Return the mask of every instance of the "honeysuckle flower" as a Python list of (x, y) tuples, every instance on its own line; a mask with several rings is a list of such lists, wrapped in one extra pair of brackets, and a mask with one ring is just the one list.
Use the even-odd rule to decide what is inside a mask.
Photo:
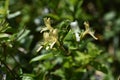
[(94, 31), (91, 30), (88, 22), (84, 22), (85, 27), (85, 31), (81, 34), (80, 38), (82, 38), (87, 34), (91, 35), (96, 41), (98, 38), (94, 36)]
[(44, 22), (46, 27), (44, 28), (42, 28), (41, 32), (49, 30), (51, 32), (54, 30), (51, 25), (50, 18), (44, 18)]
[(58, 30), (53, 28), (51, 25), (50, 20), (50, 18), (44, 18), (44, 22), (46, 27), (41, 30), (42, 33), (43, 31), (43, 35), (44, 43), (43, 45), (47, 45), (46, 48), (47, 49), (48, 49), (51, 48), (49, 49), (53, 48), (53, 47), (56, 42), (58, 45)]
[(76, 40), (78, 43), (80, 40), (80, 35), (79, 37), (80, 30), (78, 24), (78, 22), (76, 21), (72, 22), (70, 24), (72, 30), (75, 34)]

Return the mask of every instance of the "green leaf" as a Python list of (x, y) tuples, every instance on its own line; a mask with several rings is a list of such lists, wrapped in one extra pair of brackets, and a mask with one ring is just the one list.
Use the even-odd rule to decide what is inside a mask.
[(4, 32), (10, 28), (8, 23), (3, 19), (4, 20), (0, 20), (0, 32)]
[(18, 34), (18, 39), (16, 40), (20, 41), (26, 37), (30, 32), (30, 30), (21, 30)]
[(34, 58), (30, 61), (30, 63), (43, 60), (47, 59), (54, 56), (53, 53), (48, 53), (46, 54), (40, 55)]
[(47, 72), (41, 72), (39, 76), (39, 80), (45, 80), (45, 79)]
[(72, 30), (69, 30), (69, 31), (65, 37), (64, 40), (64, 42), (67, 41), (73, 40), (73, 34)]
[(105, 14), (104, 19), (105, 20), (107, 21), (112, 20), (116, 17), (116, 12), (114, 11), (110, 11), (112, 12), (107, 12), (109, 13)]
[(50, 13), (46, 15), (46, 17), (50, 17), (56, 20), (60, 20), (60, 17), (58, 15), (52, 14), (51, 15)]
[(22, 76), (22, 80), (34, 80), (33, 77), (35, 76), (32, 74), (23, 74)]
[(98, 62), (93, 61), (95, 62), (92, 62), (91, 64), (95, 69), (103, 72), (104, 73), (108, 73), (108, 71), (106, 65)]
[(52, 74), (62, 77), (62, 79), (65, 79), (65, 74), (63, 70), (62, 69), (58, 69), (54, 72), (52, 72)]
[(4, 33), (0, 33), (0, 39), (3, 38), (7, 38), (11, 35)]
[(99, 50), (96, 46), (96, 45), (90, 42), (87, 44), (87, 46), (88, 54), (93, 57), (95, 57), (99, 55), (102, 51), (103, 50)]
[(77, 54), (75, 58), (76, 62), (81, 64), (84, 65), (88, 64), (91, 60), (91, 56), (87, 54), (77, 51), (76, 50), (76, 54)]

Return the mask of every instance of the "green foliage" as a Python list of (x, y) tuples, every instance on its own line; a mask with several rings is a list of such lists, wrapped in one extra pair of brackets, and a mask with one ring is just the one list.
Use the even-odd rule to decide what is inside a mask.
[[(52, 80), (61, 78), (60, 79), (64, 80), (71, 79), (69, 80), (77, 79), (77, 74), (82, 73), (80, 74), (85, 75), (81, 72), (88, 69), (87, 68), (88, 64), (90, 67), (90, 63), (93, 62), (93, 64), (97, 56), (99, 56), (101, 52), (93, 43), (85, 41), (84, 39), (82, 40), (82, 39), (85, 35), (83, 35), (84, 33), (86, 34), (86, 31), (82, 32), (78, 38), (81, 38), (81, 40), (80, 41), (76, 41), (75, 36), (75, 32), (72, 32), (74, 31), (70, 29), (68, 32), (68, 30), (64, 31), (67, 33), (65, 37), (64, 36), (62, 41), (59, 40), (62, 35), (57, 38), (57, 34), (56, 36), (53, 35), (56, 35), (51, 33), (57, 33), (53, 31), (56, 30), (52, 28), (49, 21), (50, 21), (49, 17), (47, 20), (44, 20), (46, 25), (46, 28), (44, 28), (43, 27), (42, 32), (47, 30), (44, 29), (48, 29), (49, 30), (48, 35), (44, 35), (45, 31), (43, 34), (44, 39), (43, 42), (44, 43), (42, 47), (40, 46), (42, 54), (32, 59), (30, 62), (35, 63), (37, 61), (41, 62), (39, 63), (41, 71), (44, 72), (49, 72), (47, 73), (46, 73), (46, 77), (48, 76), (52, 76), (54, 77), (49, 77), (49, 79), (53, 79)], [(71, 77), (68, 78), (66, 77), (70, 75), (68, 71), (72, 72), (72, 73)], [(47, 42), (52, 44), (46, 45), (46, 40)], [(82, 50), (80, 47), (81, 45), (85, 45), (81, 47), (84, 47)], [(59, 67), (57, 69), (53, 70), (55, 67)], [(64, 30), (61, 30), (61, 33), (63, 33)], [(81, 44), (82, 41), (84, 42), (85, 43)], [(37, 73), (38, 70), (34, 71)], [(84, 36), (82, 37), (80, 37), (82, 35)], [(88, 47), (85, 48), (85, 46), (86, 46)], [(75, 26), (77, 26), (76, 23)], [(38, 67), (37, 65), (36, 69)], [(87, 72), (88, 71), (84, 72), (87, 73)], [(81, 78), (83, 77), (81, 76), (80, 76)], [(72, 27), (74, 27), (73, 25)], [(41, 43), (40, 45), (42, 45)], [(79, 69), (80, 67), (80, 71)], [(56, 75), (56, 79), (55, 77)]]
[[(120, 2), (119, 0), (109, 1), (110, 0), (103, 1), (95, 0), (97, 1), (88, 0), (90, 1), (80, 0), (55, 0), (57, 1), (51, 0), (1, 0), (0, 3), (0, 79), (5, 80), (114, 80), (118, 79), (119, 75), (120, 75), (119, 68), (120, 61), (119, 56), (120, 50), (119, 46), (120, 32), (120, 20), (119, 9), (118, 7)], [(112, 6), (112, 4), (115, 5), (117, 6)]]

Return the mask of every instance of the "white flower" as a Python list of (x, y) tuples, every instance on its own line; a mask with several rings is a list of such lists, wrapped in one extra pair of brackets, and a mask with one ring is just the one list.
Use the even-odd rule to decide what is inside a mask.
[(78, 22), (76, 21), (72, 22), (70, 24), (72, 30), (75, 34), (76, 40), (78, 43), (80, 40), (80, 35), (79, 37), (80, 30), (78, 24)]

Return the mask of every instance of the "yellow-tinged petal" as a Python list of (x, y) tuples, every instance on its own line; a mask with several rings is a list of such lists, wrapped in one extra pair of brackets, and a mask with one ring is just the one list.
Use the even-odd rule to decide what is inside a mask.
[(54, 29), (51, 27), (51, 25), (50, 18), (44, 18), (44, 22), (48, 30), (50, 30), (50, 31)]
[(43, 37), (45, 41), (49, 40), (49, 36), (50, 37), (48, 32), (44, 32), (43, 35)]
[(89, 33), (96, 41), (98, 38), (94, 36), (94, 32), (89, 32)]
[(94, 31), (91, 30), (88, 22), (84, 22), (85, 28), (85, 30), (82, 35), (82, 38), (87, 34), (91, 35), (96, 41), (98, 38), (94, 36)]
[(89, 30), (89, 23), (88, 22), (84, 22), (85, 28), (87, 30)]

